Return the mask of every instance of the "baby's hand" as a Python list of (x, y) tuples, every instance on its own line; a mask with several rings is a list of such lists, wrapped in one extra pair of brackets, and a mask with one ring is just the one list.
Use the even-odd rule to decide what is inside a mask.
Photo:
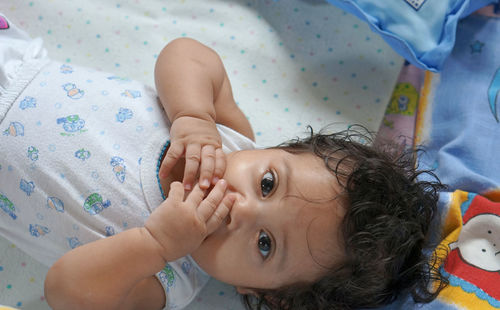
[(214, 184), (223, 177), (226, 165), (225, 155), (222, 150), (222, 144), (221, 139), (216, 127), (215, 122), (188, 116), (183, 116), (176, 119), (173, 123), (170, 130), (171, 140), (171, 144), (160, 167), (159, 175), (162, 179), (168, 176), (172, 169), (180, 158), (184, 155), (186, 162), (184, 172), (183, 183), (186, 190), (191, 190), (199, 169), (199, 186), (203, 189), (209, 188), (210, 184)]
[(205, 199), (205, 192), (197, 184), (184, 201), (184, 188), (180, 182), (173, 182), (170, 186), (168, 197), (157, 209), (155, 209), (146, 222), (145, 227), (158, 243), (160, 247), (160, 253), (166, 261), (172, 261), (189, 254), (199, 247), (205, 238), (217, 229), (229, 213), (234, 201), (234, 196), (230, 195), (224, 195), (227, 187), (226, 180), (219, 180)]

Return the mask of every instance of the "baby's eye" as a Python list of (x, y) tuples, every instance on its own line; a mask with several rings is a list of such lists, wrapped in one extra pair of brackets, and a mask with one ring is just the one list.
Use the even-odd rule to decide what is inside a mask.
[(260, 231), (258, 241), (258, 248), (264, 259), (266, 259), (270, 253), (272, 245), (272, 241), (271, 239), (266, 232), (262, 231)]
[(261, 180), (261, 190), (263, 197), (265, 197), (269, 195), (272, 191), (274, 189), (275, 183), (275, 179), (274, 174), (268, 171), (263, 176)]

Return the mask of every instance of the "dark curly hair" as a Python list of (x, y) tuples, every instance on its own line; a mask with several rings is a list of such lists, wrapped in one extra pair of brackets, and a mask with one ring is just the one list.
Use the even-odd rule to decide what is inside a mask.
[[(315, 135), (309, 126), (310, 136), (304, 139), (296, 139), (282, 144), (277, 147), (293, 154), (312, 153), (323, 159), (326, 166), (336, 177), (343, 191), (343, 201), (347, 202), (345, 215), (340, 228), (345, 246), (345, 258), (315, 283), (298, 283), (275, 290), (254, 290), (256, 295), (243, 295), (243, 301), (248, 309), (344, 309), (375, 308), (392, 302), (403, 293), (411, 293), (416, 302), (431, 302), (448, 282), (438, 271), (441, 260), (434, 256), (430, 257), (424, 254), (428, 239), (428, 231), (437, 208), (438, 192), (445, 188), (431, 171), (417, 171), (416, 157), (420, 151), (385, 145), (373, 144), (373, 136), (364, 127), (355, 125), (344, 131), (328, 134), (323, 131)], [(432, 181), (423, 181), (418, 178), (424, 174), (430, 174)]]

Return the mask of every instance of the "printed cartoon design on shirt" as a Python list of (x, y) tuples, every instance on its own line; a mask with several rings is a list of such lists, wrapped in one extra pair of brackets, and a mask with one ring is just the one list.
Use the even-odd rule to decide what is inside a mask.
[(37, 101), (35, 98), (28, 96), (27, 96), (20, 102), (19, 107), (20, 109), (24, 110), (28, 108), (36, 108)]
[(4, 130), (3, 135), (9, 136), (9, 135), (14, 137), (19, 136), (24, 136), (24, 127), (21, 123), (16, 121), (17, 122), (11, 122), (8, 127), (8, 128)]
[(159, 277), (160, 281), (164, 284), (168, 293), (169, 288), (173, 286), (175, 283), (175, 276), (173, 271), (170, 265), (168, 263), (161, 272), (160, 270)]
[(498, 114), (497, 111), (497, 107), (499, 103), (500, 105), (500, 68), (498, 68), (496, 72), (488, 89), (488, 99), (491, 111), (497, 122), (499, 122)]
[(112, 203), (108, 200), (104, 201), (101, 195), (97, 193), (94, 193), (87, 197), (87, 198), (84, 203), (83, 207), (85, 211), (92, 215), (95, 215), (101, 212), (106, 208), (108, 208), (111, 204)]
[(113, 171), (118, 181), (122, 183), (125, 181), (126, 173), (126, 167), (124, 161), (121, 157), (115, 156), (111, 158), (110, 165), (113, 167)]
[(70, 116), (59, 118), (57, 120), (57, 124), (62, 124), (63, 129), (70, 134), (65, 133), (61, 133), (61, 135), (71, 136), (76, 132), (82, 133), (88, 130), (82, 128), (85, 126), (85, 121), (78, 116), (80, 115), (70, 115)]
[(30, 160), (34, 161), (38, 160), (39, 156), (39, 151), (36, 147), (32, 146), (29, 146), (27, 150), (27, 156)]
[(107, 237), (115, 235), (115, 231), (113, 227), (111, 226), (106, 226), (105, 228), (105, 232)]
[(0, 16), (0, 30), (4, 30), (9, 29), (9, 25), (7, 21), (4, 17)]
[(17, 215), (15, 214), (16, 210), (15, 207), (11, 201), (5, 196), (1, 194), (0, 195), (0, 209), (1, 209), (14, 220), (17, 219)]
[(121, 93), (121, 95), (128, 98), (135, 99), (141, 97), (141, 92), (137, 90), (131, 90), (127, 89)]
[(69, 237), (71, 238), (67, 238), (68, 242), (69, 245), (71, 249), (73, 249), (77, 247), (82, 245), (82, 244), (77, 237)]
[(120, 108), (118, 113), (116, 115), (116, 121), (123, 123), (125, 120), (130, 119), (133, 117), (133, 113), (130, 109), (124, 108)]
[(492, 307), (500, 307), (500, 265), (500, 203), (493, 202), (479, 195), (468, 193), (467, 199), (462, 202), (459, 207), (462, 214), (462, 221), (463, 225), (457, 240), (449, 244), (450, 251), (441, 270), (445, 275), (449, 276), (451, 286), (459, 287), (465, 292), (475, 294), (478, 298), (487, 301)]
[(19, 188), (24, 192), (25, 192), (27, 196), (30, 196), (33, 191), (34, 191), (35, 185), (33, 181), (29, 181), (29, 182), (24, 179), (21, 179), (20, 182)]
[(60, 68), (60, 73), (65, 74), (69, 74), (73, 73), (73, 68), (70, 66), (66, 64), (62, 64)]
[(182, 269), (185, 274), (188, 275), (192, 269), (192, 265), (191, 262), (187, 261), (184, 261), (181, 266)]
[(398, 83), (395, 88), (391, 97), (390, 102), (385, 113), (388, 114), (414, 115), (418, 102), (419, 96), (418, 92), (415, 88), (411, 83)]
[(77, 87), (75, 84), (71, 83), (67, 83), (63, 85), (62, 86), (63, 90), (67, 92), (67, 96), (72, 99), (79, 99), (83, 97), (84, 95), (84, 91), (78, 88)]
[(122, 84), (127, 83), (132, 81), (128, 78), (124, 78), (117, 76), (111, 76), (106, 78), (109, 80), (117, 81), (118, 83)]
[(64, 204), (59, 198), (55, 197), (48, 197), (47, 200), (47, 208), (53, 209), (57, 211), (58, 212), (64, 212)]
[(89, 158), (90, 158), (91, 154), (90, 151), (86, 150), (82, 148), (76, 151), (74, 156), (77, 158), (82, 160), (83, 161), (84, 161)]
[(50, 230), (48, 227), (42, 226), (38, 224), (30, 224), (29, 227), (30, 234), (35, 237), (38, 237), (43, 236), (51, 231)]

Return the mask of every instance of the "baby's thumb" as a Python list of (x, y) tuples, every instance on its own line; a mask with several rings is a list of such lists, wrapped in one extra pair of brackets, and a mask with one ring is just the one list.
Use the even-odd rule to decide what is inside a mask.
[(175, 181), (170, 184), (170, 187), (168, 195), (167, 200), (182, 201), (183, 201), (184, 197), (184, 187), (181, 182)]

